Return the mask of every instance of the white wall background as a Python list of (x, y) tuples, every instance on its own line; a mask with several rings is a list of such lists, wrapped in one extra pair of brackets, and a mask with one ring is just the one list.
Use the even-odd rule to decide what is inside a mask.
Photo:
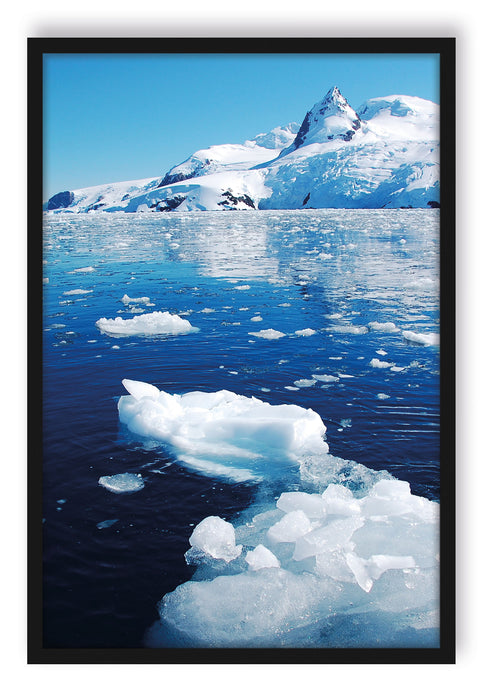
[[(1, 190), (2, 212), (0, 217), (2, 333), (1, 411), (2, 441), (1, 480), (4, 505), (1, 525), (2, 677), (8, 698), (34, 697), (38, 700), (166, 697), (173, 700), (198, 696), (209, 698), (323, 698), (408, 699), (471, 696), (481, 691), (491, 669), (494, 621), (492, 583), (494, 579), (493, 548), (491, 540), (494, 487), (492, 447), (494, 321), (492, 312), (494, 251), (492, 217), (494, 88), (493, 81), (492, 27), (486, 3), (476, 0), (464, 4), (418, 0), (404, 4), (385, 0), (353, 0), (335, 5), (327, 0), (281, 1), (251, 0), (243, 3), (189, 0), (185, 3), (151, 0), (145, 3), (88, 0), (81, 4), (55, 0), (9, 3), (4, 10), (1, 43)], [(457, 36), (458, 203), (457, 222), (458, 425), (457, 430), (458, 549), (457, 666), (195, 666), (76, 666), (64, 665), (26, 666), (26, 627), (26, 371), (26, 37), (150, 36), (346, 36)]]

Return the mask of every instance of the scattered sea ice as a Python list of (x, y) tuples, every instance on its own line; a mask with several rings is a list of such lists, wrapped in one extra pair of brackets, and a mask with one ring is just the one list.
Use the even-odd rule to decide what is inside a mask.
[(137, 475), (130, 473), (124, 473), (111, 476), (101, 476), (98, 482), (101, 486), (103, 486), (108, 490), (114, 493), (129, 493), (138, 491), (144, 488), (144, 481), (141, 475)]

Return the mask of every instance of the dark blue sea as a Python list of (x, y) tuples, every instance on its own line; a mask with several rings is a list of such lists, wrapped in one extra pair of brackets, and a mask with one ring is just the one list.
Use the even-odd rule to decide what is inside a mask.
[[(165, 445), (143, 441), (119, 423), (117, 404), (124, 378), (148, 382), (169, 393), (227, 390), (274, 404), (294, 404), (315, 410), (324, 421), (330, 453), (409, 481), (412, 493), (439, 502), (439, 346), (422, 342), (439, 331), (439, 212), (434, 210), (317, 210), (128, 214), (47, 215), (44, 220), (43, 477), (44, 646), (48, 648), (141, 648), (147, 630), (158, 619), (157, 602), (192, 576), (184, 556), (193, 527), (209, 514), (235, 521), (252, 504), (261, 485), (252, 482), (232, 483), (177, 464)], [(112, 337), (102, 333), (95, 324), (100, 318), (131, 317), (163, 310), (187, 319), (200, 331), (188, 335)], [(123, 473), (142, 474), (146, 487), (134, 494), (114, 494), (98, 484), (99, 477)], [(289, 469), (285, 483), (273, 484), (279, 491), (297, 488), (296, 475)], [(286, 334), (276, 340), (250, 335), (270, 328)], [(313, 375), (339, 378), (306, 385)], [(404, 330), (415, 334), (412, 341), (403, 335)]]

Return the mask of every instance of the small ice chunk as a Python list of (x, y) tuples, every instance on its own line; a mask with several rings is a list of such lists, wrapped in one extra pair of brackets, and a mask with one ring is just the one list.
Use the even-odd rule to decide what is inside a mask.
[(65, 295), (83, 295), (88, 294), (93, 292), (93, 290), (75, 289), (73, 290), (69, 290), (62, 293)]
[(255, 571), (266, 568), (280, 568), (280, 563), (276, 556), (267, 548), (260, 543), (254, 550), (250, 551), (246, 554), (246, 561), (251, 569)]
[(215, 559), (219, 559), (229, 562), (237, 558), (242, 553), (242, 545), (235, 545), (235, 531), (233, 525), (217, 516), (208, 516), (199, 523), (195, 528), (189, 540), (191, 547), (208, 555)]
[(127, 379), (123, 379), (122, 382), (123, 385), (130, 395), (134, 397), (138, 401), (146, 397), (156, 400), (159, 398), (160, 390), (153, 385), (140, 381)]
[(311, 523), (307, 515), (301, 510), (296, 510), (288, 513), (268, 529), (267, 534), (268, 539), (275, 543), (286, 542), (295, 542), (297, 539), (311, 531), (312, 527)]
[(333, 326), (326, 329), (330, 332), (335, 333), (341, 333), (343, 334), (347, 333), (355, 335), (360, 335), (368, 333), (369, 329), (367, 326), (356, 326), (349, 324), (350, 325)]
[(250, 285), (239, 285), (234, 287), (236, 288), (234, 289), (241, 290), (248, 290), (250, 289)]
[(415, 559), (411, 556), (373, 555), (368, 559), (364, 559), (360, 557), (353, 552), (349, 552), (346, 556), (347, 563), (354, 575), (358, 584), (365, 592), (369, 593), (373, 585), (374, 581), (379, 579), (384, 572), (391, 569), (409, 569), (415, 567)]
[(293, 555), (294, 561), (300, 561), (307, 558), (321, 553), (334, 551), (344, 546), (350, 539), (355, 531), (363, 526), (365, 521), (362, 517), (339, 518), (324, 526), (310, 532), (297, 540)]
[(390, 396), (384, 393), (378, 393), (377, 396), (378, 399), (383, 400), (390, 398)]
[(406, 369), (405, 367), (397, 366), (392, 366), (391, 368), (390, 366), (390, 371), (395, 372), (401, 372), (405, 370)]
[(368, 327), (372, 330), (383, 332), (394, 333), (399, 332), (400, 329), (392, 322), (379, 322), (373, 321), (368, 324)]
[(96, 325), (102, 333), (115, 337), (141, 335), (176, 335), (193, 333), (198, 331), (199, 329), (192, 326), (188, 320), (172, 314), (168, 312), (154, 312), (124, 320), (121, 316), (114, 319), (100, 318), (96, 323)]
[(86, 273), (95, 272), (95, 268), (91, 266), (87, 266), (89, 267), (84, 267), (78, 268), (74, 270), (69, 274), (76, 273)]
[(370, 361), (369, 365), (374, 368), (389, 368), (393, 366), (393, 363), (379, 360), (378, 358), (374, 358)]
[(207, 307), (205, 307), (199, 312), (201, 313), (210, 314), (215, 312), (215, 309)]
[(436, 333), (417, 333), (410, 331), (403, 331), (402, 336), (407, 340), (413, 343), (421, 345), (440, 345), (440, 335)]
[(258, 315), (254, 316), (250, 319), (253, 322), (261, 322), (263, 320), (262, 316)]
[(382, 349), (380, 349), (376, 351), (376, 354), (378, 354), (382, 356), (386, 356), (387, 354), (387, 352)]
[(299, 336), (311, 336), (317, 333), (318, 332), (313, 329), (309, 328), (305, 328), (305, 329), (295, 331), (295, 334)]
[(141, 297), (131, 298), (126, 294), (125, 293), (121, 300), (125, 305), (142, 303), (146, 304), (150, 302), (150, 298), (145, 296)]
[(331, 375), (325, 374), (320, 375), (314, 374), (313, 373), (313, 378), (318, 381), (325, 382), (337, 382), (339, 381), (339, 377)]
[(277, 508), (287, 513), (300, 510), (304, 512), (308, 517), (316, 519), (325, 517), (326, 513), (325, 501), (318, 494), (311, 494), (304, 492), (283, 492), (277, 502)]
[(340, 484), (330, 484), (321, 495), (325, 503), (327, 513), (332, 515), (347, 516), (360, 515), (360, 510), (359, 501), (353, 497), (352, 492), (346, 487)]
[(269, 328), (271, 329), (267, 329), (257, 332), (249, 332), (249, 336), (250, 335), (270, 340), (278, 339), (285, 336), (286, 334), (276, 330)]
[(316, 383), (317, 379), (299, 379), (301, 380), (296, 380), (294, 383), (295, 386), (300, 387), (308, 387), (312, 386)]
[(105, 529), (110, 527), (119, 521), (117, 520), (119, 519), (107, 519), (109, 520), (102, 521), (98, 523), (97, 523), (96, 527), (99, 529)]
[(138, 491), (144, 488), (144, 481), (141, 475), (137, 475), (130, 473), (123, 473), (110, 476), (101, 476), (98, 482), (101, 486), (103, 486), (108, 490), (114, 493), (129, 493)]

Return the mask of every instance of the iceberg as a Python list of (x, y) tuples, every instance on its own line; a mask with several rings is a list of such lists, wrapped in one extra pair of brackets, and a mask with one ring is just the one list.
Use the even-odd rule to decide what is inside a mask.
[(102, 333), (115, 337), (143, 335), (178, 335), (198, 332), (199, 328), (193, 327), (188, 320), (167, 312), (160, 312), (156, 311), (151, 313), (133, 317), (125, 320), (121, 316), (114, 319), (100, 318), (96, 323), (96, 325)]
[(320, 417), (315, 411), (290, 404), (272, 405), (254, 397), (250, 398), (225, 390), (210, 393), (195, 391), (181, 395), (167, 393), (150, 384), (125, 378), (122, 383), (130, 395), (120, 397), (118, 404), (119, 417), (132, 433), (159, 441), (169, 448), (179, 462), (194, 469), (235, 480), (257, 479), (268, 473), (278, 465), (284, 468), (297, 464), (299, 457), (326, 454), (329, 450), (324, 438), (326, 429)]

